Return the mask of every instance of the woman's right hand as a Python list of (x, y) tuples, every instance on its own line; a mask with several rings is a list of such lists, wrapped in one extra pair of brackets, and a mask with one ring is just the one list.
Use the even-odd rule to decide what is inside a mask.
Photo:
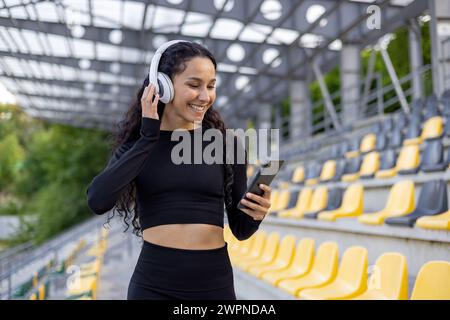
[(159, 95), (156, 95), (154, 100), (152, 103), (152, 99), (154, 95), (155, 89), (156, 91), (155, 87), (152, 83), (150, 86), (145, 87), (145, 89), (141, 98), (142, 116), (143, 117), (151, 118), (159, 120), (159, 116), (157, 111), (157, 107), (159, 99)]

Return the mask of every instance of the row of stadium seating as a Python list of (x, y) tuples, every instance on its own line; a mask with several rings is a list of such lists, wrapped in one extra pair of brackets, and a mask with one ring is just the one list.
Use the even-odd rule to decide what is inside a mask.
[[(228, 224), (224, 229), (225, 240), (227, 241), (232, 265), (256, 277), (260, 281), (265, 281), (289, 293), (297, 298), (318, 300), (325, 299), (357, 299), (370, 300), (377, 299), (404, 300), (408, 299), (408, 273), (406, 256), (395, 252), (386, 252), (379, 257), (371, 270), (371, 277), (367, 278), (368, 264), (368, 252), (366, 248), (359, 246), (352, 246), (346, 249), (339, 262), (339, 247), (335, 242), (329, 241), (322, 243), (315, 252), (315, 239), (307, 238), (300, 239), (296, 245), (296, 237), (287, 234), (280, 242), (280, 236), (278, 232), (267, 233), (261, 230), (257, 231), (252, 237), (244, 241), (239, 241), (233, 236)], [(450, 299), (450, 262), (444, 261), (430, 261), (422, 266), (416, 278), (410, 299)]]
[[(316, 184), (341, 181), (346, 182), (352, 182), (361, 179), (370, 179), (375, 178), (382, 179), (391, 178), (397, 175), (407, 175), (414, 174), (419, 172), (428, 173), (448, 170), (450, 162), (450, 148), (447, 156), (444, 158), (444, 149), (441, 139), (427, 141), (422, 151), (418, 145), (411, 145), (403, 146), (398, 155), (395, 149), (387, 149), (381, 153), (377, 151), (373, 151), (361, 156), (352, 157), (347, 159), (331, 159), (324, 162), (322, 166), (317, 162), (312, 161), (309, 165), (306, 171), (303, 165), (297, 166), (292, 173), (285, 174), (278, 180), (283, 180), (291, 184), (312, 186)], [(289, 179), (286, 177), (292, 175)]]
[(66, 292), (66, 300), (96, 300), (100, 277), (100, 273), (104, 257), (107, 247), (107, 239), (109, 231), (105, 228), (102, 228), (99, 235), (98, 241), (91, 246), (86, 255), (90, 258), (88, 262), (81, 264), (76, 278), (69, 285)]
[[(445, 150), (449, 142), (442, 138), (443, 128), (443, 118), (439, 116), (430, 117), (424, 124), (420, 135), (414, 134), (421, 131), (406, 129), (410, 133), (404, 138), (403, 131), (409, 120), (411, 128), (420, 128), (421, 123), (418, 116), (413, 113), (409, 117), (400, 112), (395, 118), (388, 118), (381, 125), (373, 127), (371, 132), (361, 137), (354, 138), (347, 141), (337, 142), (327, 149), (318, 150), (312, 155), (293, 168), (282, 170), (279, 180), (283, 180), (298, 185), (305, 184), (310, 186), (319, 183), (335, 182), (339, 181), (350, 182), (360, 179), (368, 179), (375, 178), (380, 179), (391, 178), (397, 175), (413, 174), (420, 171), (425, 173), (444, 171), (450, 166), (450, 148), (446, 154)], [(446, 120), (446, 125), (450, 135), (450, 121)]]
[[(238, 242), (228, 230), (224, 230), (229, 243), (230, 257), (234, 266), (300, 299), (450, 299), (450, 262), (434, 260), (448, 260), (448, 255), (436, 254), (423, 258), (410, 257), (409, 266), (417, 276), (412, 294), (408, 296), (408, 277), (406, 257), (394, 251), (410, 252), (407, 245), (409, 234), (405, 228), (406, 239), (389, 238), (389, 228), (380, 228), (376, 245), (348, 246), (359, 243), (357, 234), (372, 233), (362, 225), (416, 227), (420, 229), (437, 230), (442, 232), (431, 232), (419, 231), (431, 241), (423, 244), (424, 248), (432, 252), (436, 241), (445, 241), (443, 231), (450, 231), (450, 212), (447, 199), (447, 182), (450, 154), (450, 91), (439, 100), (432, 95), (425, 101), (414, 101), (410, 115), (399, 111), (394, 115), (387, 115), (377, 122), (371, 120), (329, 135), (307, 139), (312, 146), (301, 153), (293, 147), (281, 154), (281, 158), (288, 160), (272, 184), (271, 207), (268, 213), (276, 219), (269, 219), (268, 228), (273, 232), (268, 235), (264, 230), (264, 224), (250, 240)], [(317, 226), (315, 222), (294, 222), (298, 219), (316, 219), (320, 230), (320, 237), (323, 242), (314, 254), (314, 240), (309, 238), (301, 239), (296, 246), (292, 233), (301, 234), (295, 227), (306, 229)], [(377, 251), (378, 258), (373, 268), (375, 272), (368, 280), (366, 272), (368, 264), (368, 252), (366, 248)], [(336, 242), (326, 241), (341, 236), (340, 245), (345, 244), (347, 249), (342, 255), (339, 264), (339, 249)], [(380, 209), (379, 195), (388, 195), (384, 207)], [(256, 166), (248, 166), (247, 177), (255, 175)], [(288, 234), (281, 242), (279, 233)], [(359, 231), (354, 235), (349, 231), (354, 229)], [(328, 223), (339, 220), (345, 220), (340, 223)], [(315, 232), (307, 232), (313, 237)], [(387, 235), (385, 240), (380, 234)]]
[(12, 298), (21, 298), (28, 297), (29, 300), (45, 300), (49, 298), (49, 285), (58, 278), (62, 278), (66, 279), (67, 274), (71, 274), (75, 271), (74, 276), (67, 282), (68, 286), (65, 295), (67, 300), (95, 300), (97, 297), (98, 284), (103, 258), (107, 245), (108, 229), (102, 228), (98, 235), (98, 240), (87, 250), (86, 257), (94, 257), (89, 262), (81, 264), (78, 271), (71, 267), (75, 265), (75, 260), (80, 258), (80, 253), (86, 246), (86, 239), (80, 239), (67, 257), (58, 264), (55, 263), (54, 259), (44, 268), (34, 274), (32, 278), (17, 289)]
[[(335, 158), (345, 156), (347, 159), (353, 157), (373, 151), (382, 151), (388, 148), (396, 148), (408, 145), (420, 144), (428, 140), (436, 139), (450, 136), (450, 123), (446, 117), (444, 129), (444, 120), (440, 115), (427, 120), (422, 124), (420, 118), (412, 116), (410, 124), (406, 126), (408, 117), (401, 113), (396, 116), (394, 128), (390, 129), (385, 124), (382, 129), (376, 126), (372, 129), (373, 132), (366, 134), (362, 137), (357, 137), (337, 145), (330, 149), (329, 158)], [(389, 118), (384, 122), (392, 123), (393, 119)]]
[(26, 282), (17, 289), (13, 295), (13, 298), (22, 298), (27, 295), (29, 300), (46, 300), (49, 296), (49, 289), (50, 283), (54, 278), (65, 274), (67, 269), (73, 262), (82, 249), (87, 245), (84, 239), (80, 239), (75, 245), (67, 257), (58, 263), (53, 259), (44, 267), (33, 274), (31, 281), (31, 286), (29, 281)]
[[(426, 139), (445, 136), (450, 136), (450, 122), (446, 120), (450, 117), (450, 100), (448, 91), (442, 95), (441, 99), (437, 99), (434, 95), (429, 96), (424, 102), (420, 99), (413, 101), (410, 114), (404, 114), (401, 110), (394, 118), (390, 113), (385, 120), (375, 122), (370, 131), (376, 138), (375, 146), (378, 151), (381, 151), (388, 147), (392, 148), (401, 146), (404, 138), (409, 143), (413, 142), (418, 143)], [(331, 150), (329, 157), (339, 157), (344, 156), (347, 152), (350, 156), (355, 151), (365, 151), (375, 140), (371, 135), (363, 144), (360, 137), (346, 139), (346, 136), (355, 130), (351, 127), (346, 127), (340, 132), (337, 131), (325, 134), (321, 138), (312, 140), (294, 148), (287, 148), (281, 155), (284, 159), (289, 159), (293, 157), (299, 156), (303, 157), (320, 152), (329, 142), (331, 137), (335, 142), (337, 137), (343, 142), (335, 145)]]
[(416, 206), (415, 202), (415, 189), (414, 182), (410, 180), (400, 180), (391, 187), (387, 201), (384, 208), (378, 212), (368, 213), (363, 213), (364, 193), (364, 186), (358, 183), (351, 184), (345, 191), (338, 187), (331, 188), (320, 186), (314, 189), (305, 186), (302, 190), (291, 191), (287, 189), (273, 190), (271, 197), (271, 207), (268, 213), (276, 217), (297, 219), (304, 218), (317, 219), (327, 221), (335, 221), (341, 218), (357, 217), (359, 222), (371, 225), (379, 225), (385, 223), (389, 225), (406, 226), (412, 227), (415, 225), (421, 228), (443, 230), (450, 230), (450, 212), (448, 208), (446, 181), (439, 179), (425, 182), (420, 191)]

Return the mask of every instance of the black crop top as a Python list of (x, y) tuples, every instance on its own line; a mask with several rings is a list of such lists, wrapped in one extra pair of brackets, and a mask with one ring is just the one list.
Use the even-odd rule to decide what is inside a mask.
[[(201, 160), (201, 164), (194, 162), (194, 143), (191, 143), (191, 163), (175, 164), (171, 159), (172, 148), (181, 141), (171, 141), (172, 131), (160, 130), (160, 120), (144, 117), (141, 121), (140, 139), (123, 144), (115, 151), (106, 168), (92, 180), (86, 191), (88, 205), (91, 211), (98, 215), (106, 213), (113, 208), (127, 185), (134, 180), (136, 184), (136, 210), (142, 230), (154, 226), (166, 224), (191, 223), (202, 223), (215, 225), (223, 227), (224, 219), (224, 193), (223, 189), (225, 168), (223, 164), (207, 164)], [(234, 182), (232, 186), (232, 211), (227, 213), (229, 226), (236, 238), (240, 240), (246, 240), (258, 230), (261, 220), (256, 220), (236, 207), (245, 192), (247, 185), (246, 164), (236, 164), (232, 165), (234, 173)], [(191, 136), (202, 132), (206, 129), (202, 127), (188, 131)], [(202, 151), (211, 142), (200, 139), (202, 146)], [(240, 144), (236, 144), (234, 149), (236, 158), (236, 151)]]

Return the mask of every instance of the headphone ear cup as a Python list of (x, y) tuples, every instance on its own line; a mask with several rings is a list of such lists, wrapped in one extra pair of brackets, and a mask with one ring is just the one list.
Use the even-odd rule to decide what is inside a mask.
[(159, 89), (160, 101), (166, 104), (172, 101), (174, 96), (174, 89), (170, 77), (165, 74), (161, 72), (158, 72), (158, 81)]

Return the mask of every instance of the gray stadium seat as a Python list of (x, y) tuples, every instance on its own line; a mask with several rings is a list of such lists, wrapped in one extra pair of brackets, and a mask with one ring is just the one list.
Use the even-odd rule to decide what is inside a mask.
[(445, 180), (433, 180), (423, 184), (417, 203), (416, 209), (408, 215), (399, 217), (392, 217), (385, 220), (385, 224), (398, 226), (413, 227), (417, 219), (424, 216), (432, 216), (448, 211), (447, 192), (447, 186)]
[[(327, 206), (325, 210), (325, 211), (334, 210), (340, 207), (342, 200), (343, 193), (343, 189), (338, 187), (336, 187), (328, 190), (328, 197)], [(304, 214), (304, 217), (310, 219), (317, 219), (317, 217), (320, 212), (308, 212)]]
[(403, 134), (400, 128), (393, 130), (390, 136), (388, 146), (390, 148), (397, 148), (401, 146), (402, 146), (403, 140)]
[(423, 172), (430, 172), (443, 171), (447, 168), (447, 164), (444, 160), (444, 152), (442, 142), (439, 138), (435, 140), (430, 140), (425, 142), (425, 148), (421, 156), (422, 157), (420, 167)]

